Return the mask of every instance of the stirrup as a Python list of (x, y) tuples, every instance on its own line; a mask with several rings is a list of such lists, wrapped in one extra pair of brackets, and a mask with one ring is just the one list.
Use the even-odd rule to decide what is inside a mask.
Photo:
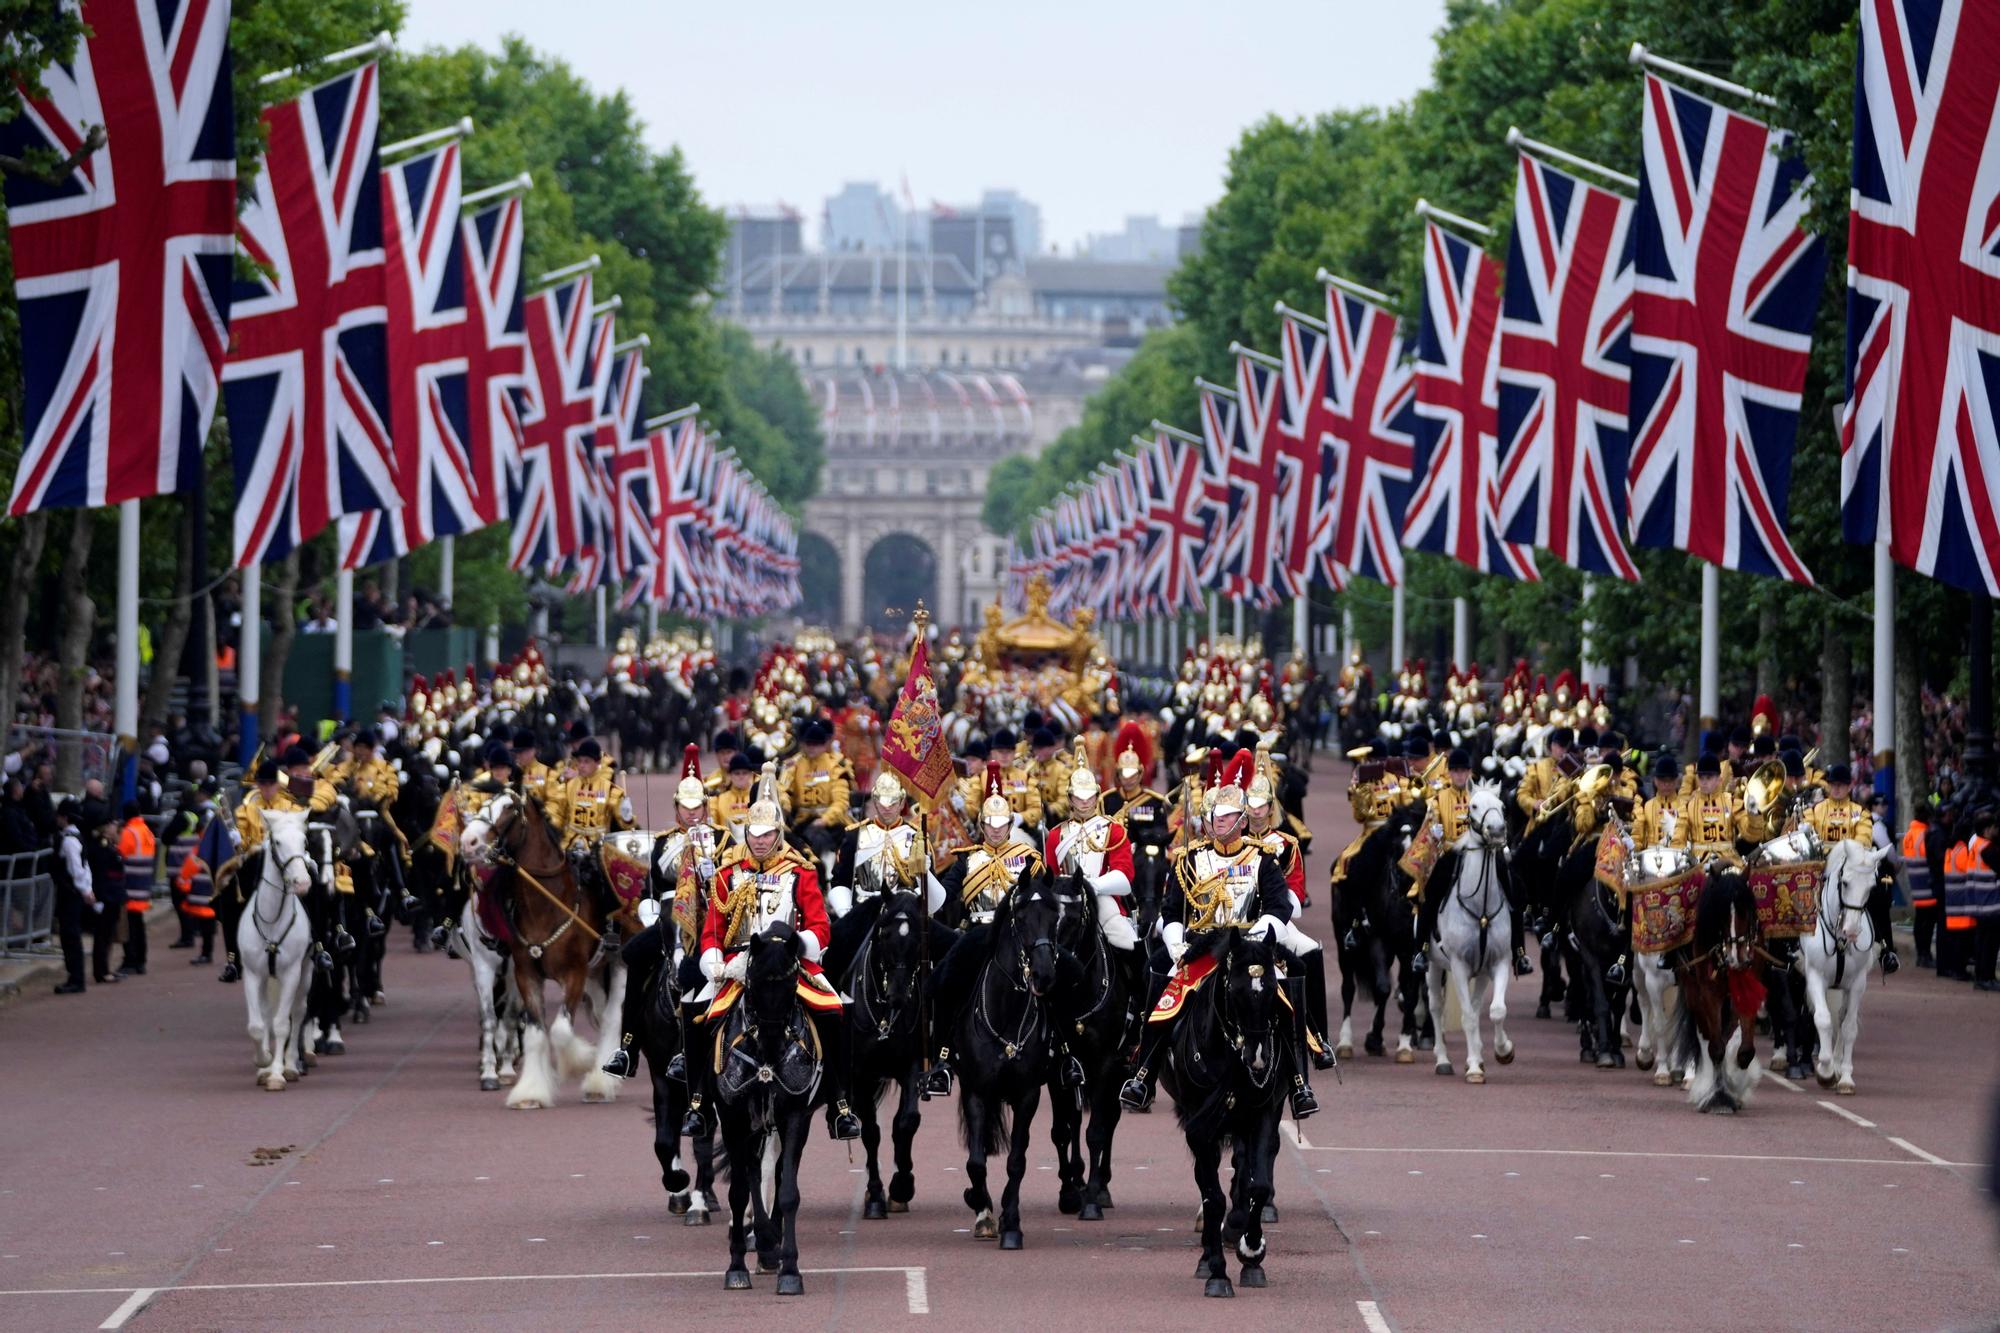
[(446, 919), (432, 928), (429, 938), (432, 945), (437, 948), (444, 948), (449, 947), (454, 926), (454, 922), (450, 919)]
[(1420, 946), (1411, 954), (1410, 969), (1413, 974), (1419, 976), (1426, 974), (1428, 967), (1427, 949)]
[(700, 1139), (708, 1134), (708, 1125), (704, 1110), (697, 1099), (689, 1108), (684, 1117), (681, 1128), (681, 1136), (692, 1139)]
[(1294, 1121), (1300, 1121), (1313, 1115), (1320, 1109), (1316, 1097), (1310, 1087), (1302, 1081), (1296, 1084), (1290, 1096), (1290, 1103)]
[(830, 1120), (830, 1133), (835, 1140), (844, 1141), (858, 1139), (862, 1133), (862, 1127), (860, 1119), (851, 1109), (844, 1098), (835, 1103), (835, 1111)]
[(1607, 970), (1606, 979), (1611, 985), (1616, 986), (1624, 984), (1626, 977), (1626, 967), (1624, 958), (1622, 954)]
[(1058, 1085), (1066, 1088), (1083, 1086), (1086, 1081), (1085, 1071), (1080, 1060), (1072, 1054), (1065, 1054), (1058, 1078)]
[(1529, 976), (1535, 970), (1524, 949), (1517, 949), (1514, 954), (1513, 963), (1514, 971), (1517, 976)]
[(686, 1065), (684, 1053), (678, 1051), (670, 1058), (665, 1071), (665, 1076), (672, 1081), (685, 1082), (686, 1078)]
[(1880, 962), (1882, 971), (1885, 976), (1893, 974), (1900, 969), (1900, 960), (1894, 948), (1884, 948), (1881, 955)]
[(1120, 1089), (1119, 1098), (1122, 1105), (1136, 1111), (1146, 1109), (1151, 1103), (1152, 1093), (1145, 1076), (1146, 1071), (1142, 1068), (1124, 1082)]
[(240, 980), (241, 972), (238, 962), (233, 955), (226, 958), (224, 966), (218, 975), (218, 981), (227, 984), (235, 983)]
[(333, 945), (335, 951), (342, 954), (352, 952), (355, 947), (355, 940), (344, 926), (337, 925), (334, 930)]
[(954, 1076), (949, 1064), (941, 1059), (928, 1071), (923, 1094), (927, 1097), (950, 1097), (953, 1088)]
[(365, 928), (367, 935), (372, 938), (379, 938), (387, 933), (387, 923), (371, 908), (367, 913)]
[(323, 944), (315, 943), (312, 958), (313, 967), (321, 971), (330, 972), (334, 966), (334, 960), (332, 954), (327, 951)]
[(1351, 926), (1342, 937), (1342, 948), (1350, 952), (1357, 951), (1359, 947), (1357, 933)]
[(636, 1063), (629, 1047), (621, 1046), (602, 1067), (601, 1071), (622, 1079), (629, 1079), (636, 1071)]

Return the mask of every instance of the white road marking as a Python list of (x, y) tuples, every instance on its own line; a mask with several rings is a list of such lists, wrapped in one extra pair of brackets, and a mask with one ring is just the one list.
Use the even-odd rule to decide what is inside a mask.
[(122, 1328), (133, 1316), (140, 1312), (156, 1292), (155, 1288), (140, 1288), (132, 1291), (110, 1316), (97, 1327), (102, 1330), (114, 1330)]
[(1381, 1313), (1377, 1301), (1361, 1300), (1356, 1302), (1358, 1311), (1368, 1333), (1391, 1333), (1391, 1326)]
[(1971, 1166), (1976, 1164), (1951, 1163), (1913, 1144), (1905, 1138), (1893, 1136), (1887, 1136), (1889, 1142), (1930, 1164), (1947, 1167), (1957, 1165)]
[[(1452, 1155), (1544, 1156), (1599, 1158), (1669, 1159), (1846, 1165), (1913, 1166), (1919, 1164), (1901, 1159), (1783, 1155), (1654, 1152), (1547, 1148), (1463, 1147), (1310, 1145), (1312, 1151), (1354, 1154), (1383, 1154), (1416, 1153)], [(1903, 1140), (1892, 1137), (1888, 1140), (1932, 1165), (1978, 1169), (1989, 1164), (1953, 1162), (1932, 1155)]]
[(1803, 1093), (1806, 1088), (1774, 1072), (1760, 1067), (1759, 1072), (1761, 1077), (1766, 1080), (1777, 1084), (1794, 1093)]
[(1848, 1110), (1834, 1102), (1822, 1099), (1817, 1101), (1817, 1105), (1862, 1128), (1873, 1129), (1877, 1127), (1875, 1122), (1864, 1118)]
[(928, 1315), (929, 1308), (926, 1270), (920, 1266), (904, 1269), (905, 1281), (906, 1313), (913, 1315)]

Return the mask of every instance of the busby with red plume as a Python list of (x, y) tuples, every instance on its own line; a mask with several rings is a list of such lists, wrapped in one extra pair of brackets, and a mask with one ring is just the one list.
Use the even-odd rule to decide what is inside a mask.
[(1143, 727), (1135, 720), (1127, 719), (1120, 724), (1114, 740), (1116, 778), (1121, 782), (1130, 776), (1143, 782), (1151, 772), (1153, 764), (1152, 744)]
[(1751, 713), (1751, 729), (1753, 736), (1776, 735), (1780, 718), (1774, 703), (1768, 695), (1758, 695)]
[(676, 786), (675, 799), (678, 804), (689, 807), (699, 807), (705, 804), (707, 794), (702, 780), (699, 745), (691, 742), (685, 746), (681, 777)]

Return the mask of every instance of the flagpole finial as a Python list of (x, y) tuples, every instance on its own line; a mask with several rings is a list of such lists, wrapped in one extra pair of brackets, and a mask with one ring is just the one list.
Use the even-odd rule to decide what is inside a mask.
[(922, 638), (930, 620), (930, 614), (920, 598), (912, 614), (911, 619), (917, 633), (918, 637)]

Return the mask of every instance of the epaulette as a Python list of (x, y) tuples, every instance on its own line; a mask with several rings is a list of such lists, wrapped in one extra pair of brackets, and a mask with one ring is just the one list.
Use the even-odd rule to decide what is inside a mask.
[(743, 844), (732, 842), (724, 848), (717, 862), (718, 870), (749, 859), (748, 849)]

